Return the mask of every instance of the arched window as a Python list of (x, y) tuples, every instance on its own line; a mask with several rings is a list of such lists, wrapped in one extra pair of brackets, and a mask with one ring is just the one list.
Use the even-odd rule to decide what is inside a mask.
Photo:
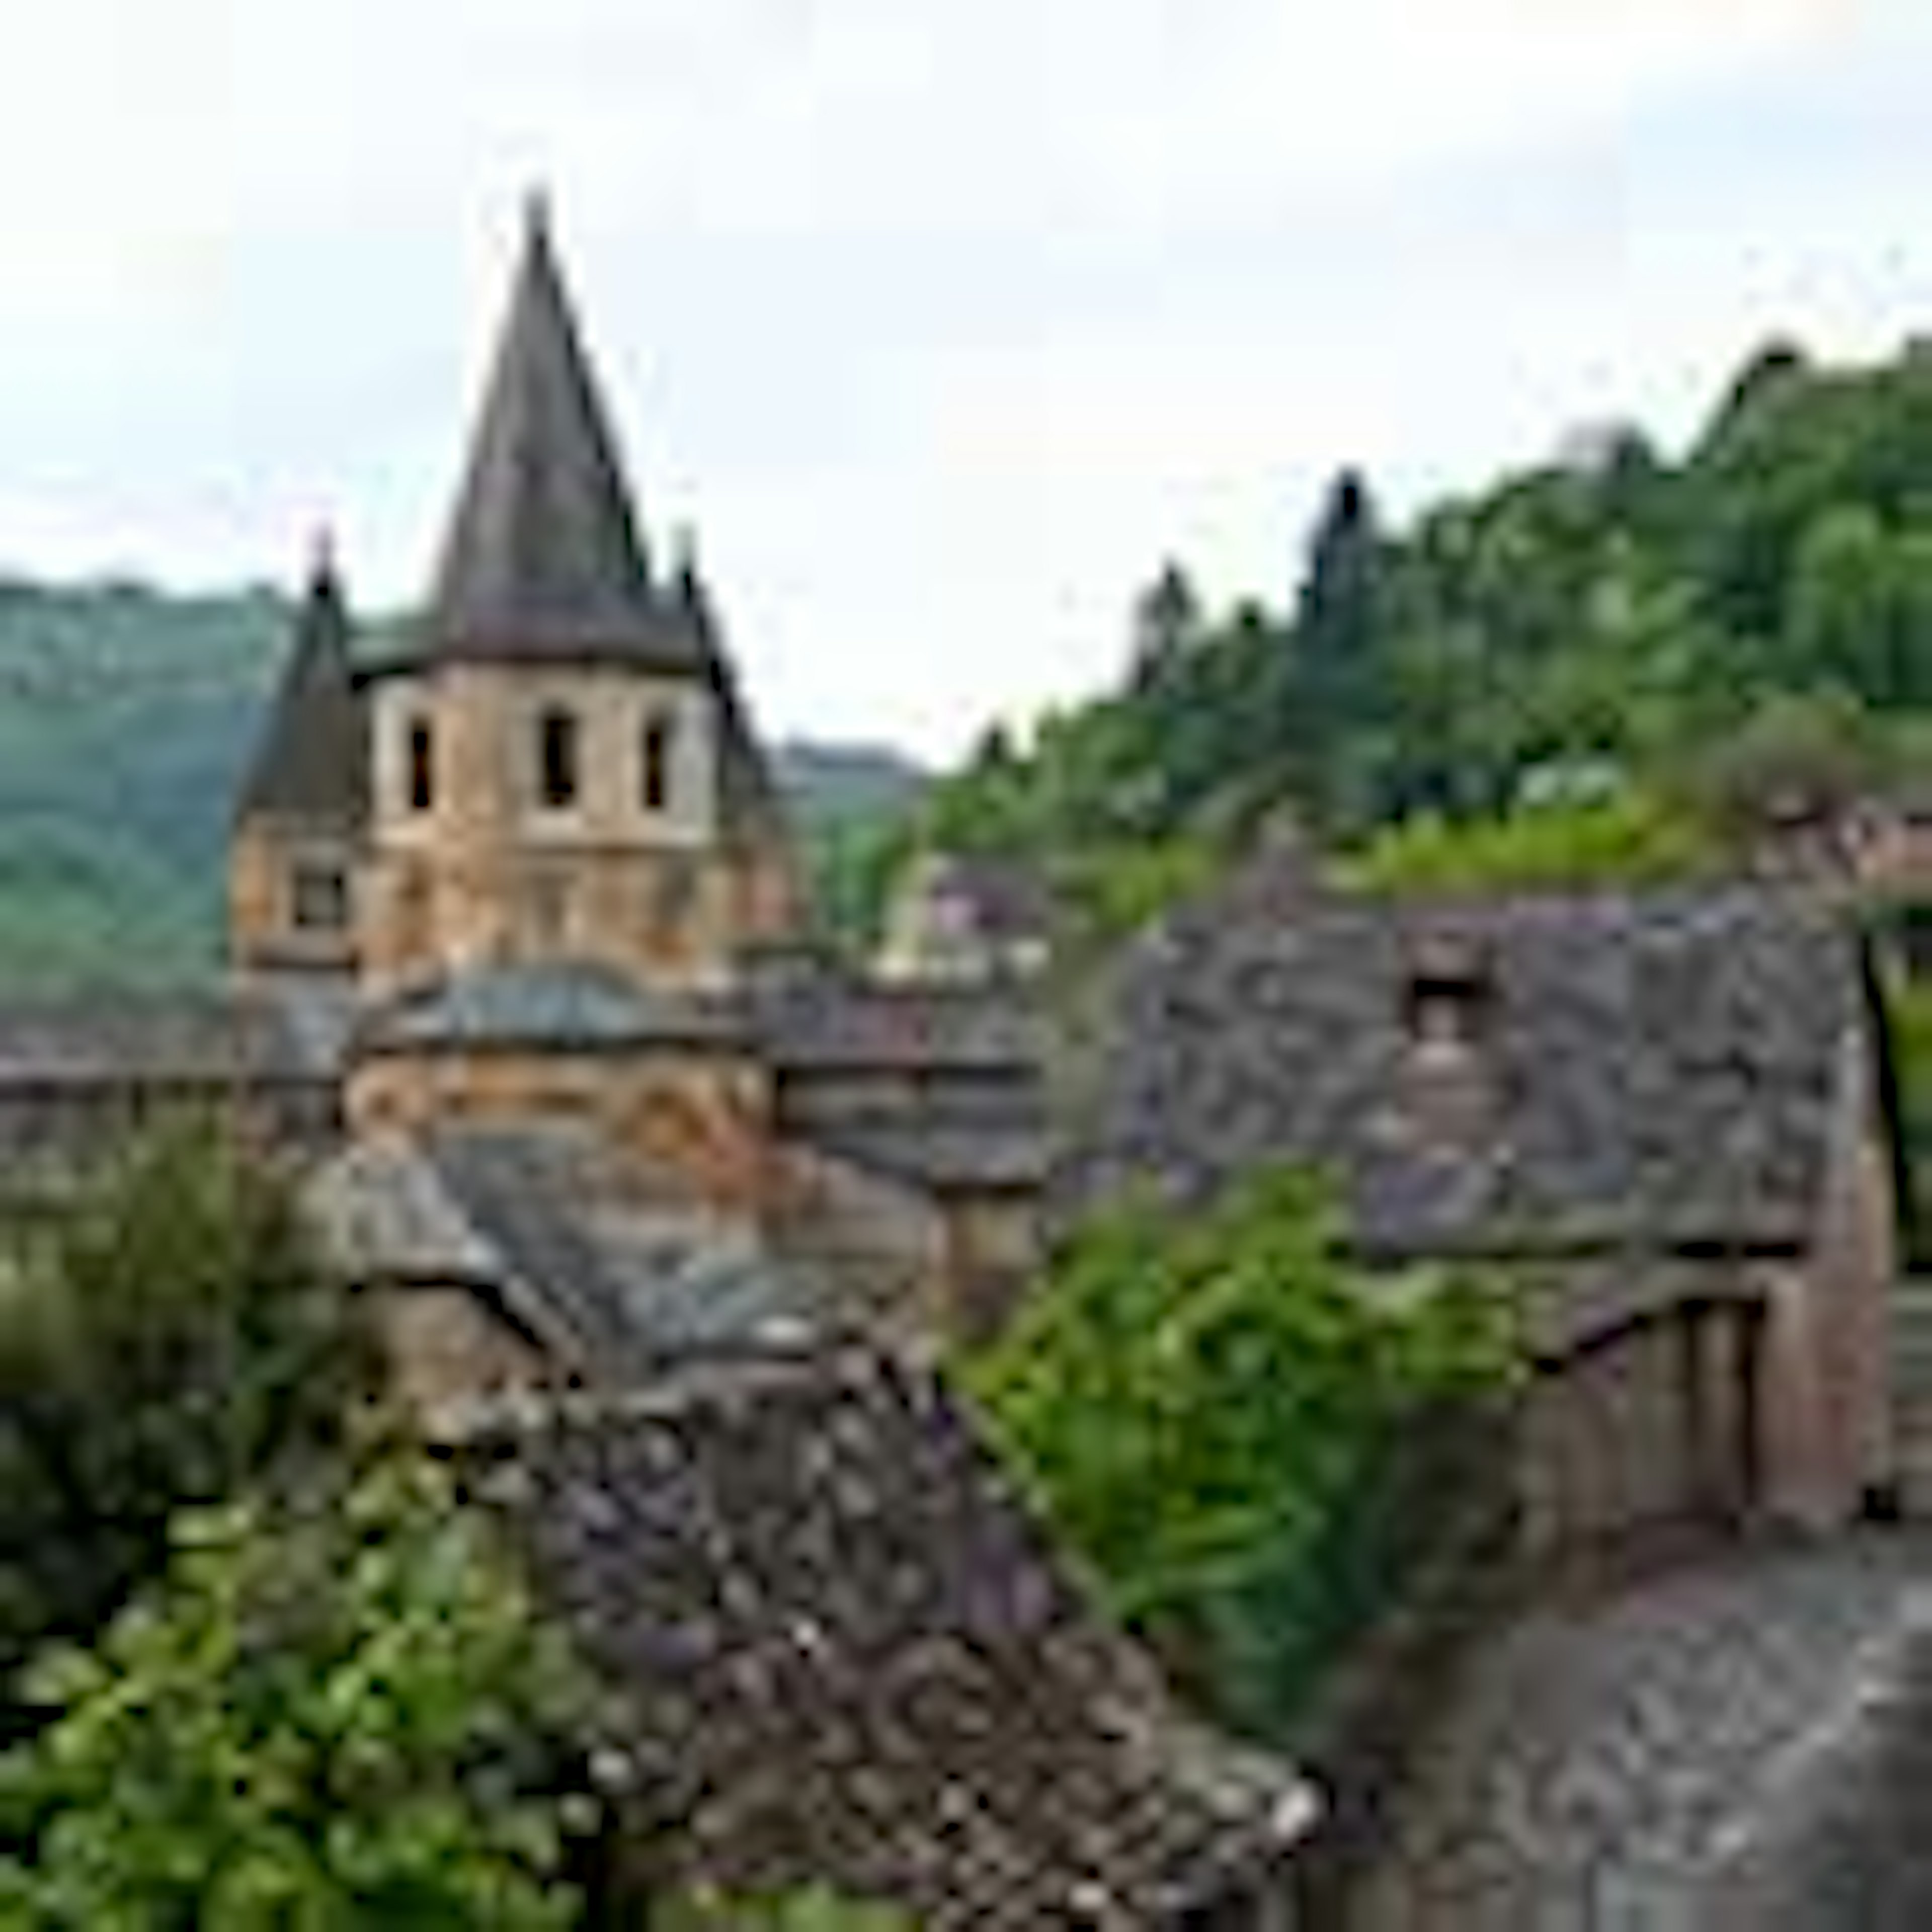
[(644, 810), (656, 813), (668, 811), (671, 803), (673, 760), (676, 746), (676, 721), (674, 715), (667, 711), (655, 711), (647, 716), (644, 725), (640, 745), (640, 796)]
[(427, 718), (419, 716), (410, 721), (408, 734), (407, 784), (409, 802), (412, 809), (424, 812), (433, 808), (434, 800), (434, 742), (430, 724)]
[(561, 706), (549, 706), (540, 712), (536, 725), (539, 795), (544, 806), (559, 809), (574, 804), (578, 796), (580, 776), (578, 719), (572, 712)]

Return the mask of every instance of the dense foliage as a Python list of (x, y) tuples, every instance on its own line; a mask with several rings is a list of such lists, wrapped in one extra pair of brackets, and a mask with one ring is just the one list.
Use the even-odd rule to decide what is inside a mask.
[(135, 1150), (58, 1220), (16, 1241), (0, 1270), (0, 1684), (38, 1643), (53, 1635), (85, 1640), (165, 1558), (170, 1520), (185, 1504), (220, 1503), (274, 1468), (314, 1460), (337, 1439), (346, 1402), (368, 1381), (368, 1358), (344, 1297), (318, 1262), (281, 1180), (213, 1135), (182, 1127)]
[(1886, 988), (1892, 1043), (1897, 1073), (1909, 1204), (1906, 1228), (1910, 1264), (1922, 1272), (1932, 1271), (1932, 981), (1910, 982), (1901, 976), (1891, 979)]
[(94, 1652), (57, 1651), (34, 1666), (30, 1688), (61, 1713), (37, 1741), (0, 1760), (0, 1922), (64, 1932), (262, 1932), (277, 1928), (556, 1932), (576, 1922), (581, 1901), (563, 1880), (563, 1766), (586, 1694), (568, 1653), (492, 1559), (478, 1527), (418, 1461), (377, 1468), (326, 1504), (272, 1514), (247, 1503), (184, 1517), (166, 1587), (124, 1609)]
[[(1886, 365), (1858, 371), (1815, 368), (1790, 350), (1766, 351), (1748, 368), (1682, 460), (1668, 460), (1633, 430), (1602, 435), (1480, 496), (1439, 503), (1398, 536), (1384, 526), (1366, 479), (1344, 472), (1318, 518), (1296, 589), (1214, 614), (1178, 566), (1167, 566), (1136, 610), (1128, 674), (1114, 693), (1041, 718), (1022, 743), (997, 730), (897, 834), (899, 842), (1028, 855), (1070, 884), (1073, 899), (1156, 849), (1177, 879), (1238, 846), (1264, 814), (1288, 807), (1328, 842), (1354, 848), (1401, 822), (1496, 824), (1526, 807), (1598, 806), (1609, 794), (1635, 792), (1640, 828), (1594, 818), (1541, 820), (1521, 838), (1546, 849), (1574, 830), (1582, 871), (1612, 860), (1599, 834), (1642, 831), (1628, 848), (1640, 872), (1677, 867), (1682, 839), (1735, 835), (1739, 810), (1778, 802), (1794, 778), (1858, 784), (1932, 766), (1932, 353), (1916, 345)], [(1513, 832), (1476, 862), (1544, 872), (1550, 853), (1522, 853)]]
[(583, 1924), (770, 1928), (770, 1932), (892, 1932), (896, 1917), (814, 1892), (758, 1901), (587, 1898), (566, 1880), (562, 1826), (596, 1820), (579, 1758), (592, 1699), (564, 1644), (499, 1558), (486, 1524), (422, 1458), (382, 1442), (377, 1411), (352, 1428), (374, 1366), (346, 1292), (316, 1260), (281, 1181), (221, 1138), (184, 1126), (134, 1150), (57, 1218), (15, 1230), (0, 1287), (0, 1666), (14, 1749), (0, 1760), (0, 1924), (94, 1932), (367, 1927), (542, 1928)]
[(1606, 883), (1659, 884), (1708, 874), (1721, 863), (1718, 842), (1706, 823), (1688, 812), (1640, 792), (1623, 790), (1600, 800), (1522, 806), (1503, 816), (1456, 822), (1432, 813), (1411, 818), (1376, 836), (1343, 870), (1349, 881), (1371, 890), (1543, 888)]
[[(0, 579), (0, 973), (2, 982), (178, 983), (208, 977), (219, 966), (226, 847), (231, 808), (266, 698), (290, 640), (292, 614), (284, 599), (268, 590), (176, 596), (125, 582), (58, 587)], [(797, 745), (779, 749), (779, 775), (815, 863), (864, 824), (904, 806), (920, 780), (914, 767), (884, 750)]]
[(1338, 1643), (1384, 1601), (1404, 1556), (1427, 1540), (1421, 1524), (1393, 1508), (1405, 1446), (1429, 1442), (1451, 1418), (1476, 1414), (1508, 1376), (1510, 1358), (1508, 1312), (1482, 1284), (1430, 1275), (1368, 1278), (1340, 1258), (1326, 1202), (1304, 1178), (1268, 1177), (1208, 1214), (1181, 1219), (1132, 1204), (1096, 1220), (1071, 1240), (1006, 1333), (967, 1368), (969, 1380), (1060, 1529), (1096, 1568), (1120, 1612), (1155, 1636), (1233, 1720), (1264, 1732), (1280, 1726)]

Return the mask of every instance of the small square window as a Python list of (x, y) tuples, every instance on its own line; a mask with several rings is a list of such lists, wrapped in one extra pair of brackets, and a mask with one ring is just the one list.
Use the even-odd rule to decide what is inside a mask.
[(350, 891), (346, 872), (339, 866), (304, 862), (295, 866), (290, 879), (290, 915), (292, 925), (298, 930), (312, 932), (337, 932), (345, 929), (350, 922)]

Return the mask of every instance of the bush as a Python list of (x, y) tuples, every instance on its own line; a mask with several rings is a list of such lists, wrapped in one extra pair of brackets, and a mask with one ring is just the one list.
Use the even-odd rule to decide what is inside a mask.
[(10, 1269), (0, 1272), (0, 1682), (46, 1637), (88, 1638), (138, 1581), (157, 1572), (166, 1558), (169, 1521), (183, 1505), (219, 1502), (265, 1472), (325, 1449), (338, 1436), (346, 1405), (369, 1382), (370, 1361), (343, 1292), (315, 1256), (286, 1186), (212, 1134), (180, 1129), (137, 1149), (67, 1216), (16, 1247)]
[(38, 1741), (0, 1759), (0, 1846), (1, 1922), (59, 1932), (268, 1932), (268, 1928), (492, 1928), (494, 1932), (546, 1932), (574, 1923), (580, 1901), (559, 1876), (564, 1838), (558, 1772), (584, 1694), (570, 1658), (483, 1546), (481, 1528), (423, 1464), (380, 1466), (322, 1505), (303, 1510), (244, 1504), (183, 1517), (166, 1584), (121, 1612), (94, 1654), (63, 1648), (36, 1663), (28, 1688), (61, 1713)]
[(1414, 1528), (1377, 1515), (1395, 1451), (1412, 1432), (1451, 1408), (1476, 1406), (1508, 1376), (1511, 1352), (1507, 1313), (1483, 1283), (1420, 1273), (1370, 1280), (1338, 1258), (1335, 1221), (1320, 1191), (1303, 1176), (1269, 1177), (1192, 1220), (1133, 1204), (1096, 1220), (1069, 1244), (1010, 1329), (966, 1368), (967, 1378), (1060, 1529), (1094, 1567), (1117, 1611), (1154, 1639), (1233, 1723), (1267, 1733), (1285, 1724), (1334, 1648), (1389, 1589)]

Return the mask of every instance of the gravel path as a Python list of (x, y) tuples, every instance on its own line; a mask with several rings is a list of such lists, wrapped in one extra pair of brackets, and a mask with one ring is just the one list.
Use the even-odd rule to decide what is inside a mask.
[[(1862, 1694), (1895, 1667), (1904, 1630), (1932, 1615), (1932, 1538), (1874, 1531), (1826, 1543), (1737, 1553), (1670, 1573), (1607, 1602), (1528, 1612), (1472, 1658), (1448, 1711), (1423, 1749), (1408, 1792), (1393, 1801), (1394, 1846), (1360, 1888), (1348, 1923), (1352, 1932), (1705, 1932), (1736, 1922), (1709, 1903), (1711, 1873), (1737, 1863), (1769, 1819), (1783, 1815), (1856, 1716)], [(1869, 1932), (1862, 1916), (1814, 1932)]]

